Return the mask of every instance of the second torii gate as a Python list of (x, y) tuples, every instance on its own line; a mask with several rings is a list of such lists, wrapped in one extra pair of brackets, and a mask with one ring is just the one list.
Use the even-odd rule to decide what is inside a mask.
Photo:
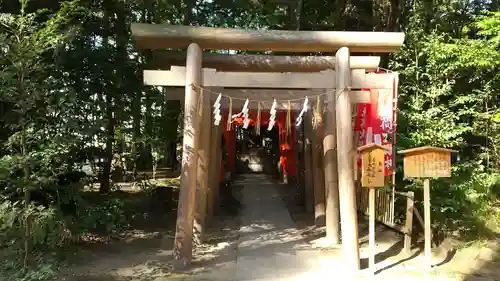
[[(229, 91), (233, 94), (257, 100), (269, 89), (274, 89), (276, 100), (281, 95), (284, 101), (299, 97), (305, 97), (313, 90), (335, 89), (326, 97), (327, 107), (325, 127), (325, 177), (327, 196), (327, 208), (335, 208), (334, 190), (338, 187), (340, 199), (340, 219), (342, 223), (342, 247), (347, 269), (358, 270), (360, 266), (354, 176), (354, 154), (351, 103), (366, 100), (369, 95), (360, 89), (387, 89), (392, 87), (393, 77), (389, 74), (366, 74), (366, 68), (352, 69), (350, 50), (362, 52), (393, 52), (401, 47), (405, 35), (401, 33), (367, 32), (322, 32), (300, 31), (255, 31), (201, 27), (136, 24), (132, 24), (132, 32), (139, 49), (187, 48), (185, 68), (172, 66), (169, 71), (144, 71), (145, 84), (175, 87), (185, 87), (184, 93), (174, 90), (173, 98), (184, 100), (184, 133), (181, 178), (181, 184), (174, 249), (174, 256), (179, 266), (185, 266), (190, 263), (192, 256), (192, 244), (197, 188), (197, 179), (199, 179), (201, 190), (209, 186), (207, 167), (209, 162), (216, 159), (207, 145), (206, 137), (210, 135), (210, 111), (205, 110), (202, 117), (197, 113), (201, 87), (217, 88), (220, 92)], [(288, 72), (284, 73), (268, 72), (236, 72), (216, 71), (227, 66), (212, 58), (211, 63), (220, 67), (202, 68), (203, 60), (202, 48), (209, 49), (266, 50), (302, 52), (329, 52), (337, 50), (334, 61), (335, 71), (328, 67), (300, 73)], [(203, 95), (203, 107), (211, 108), (211, 95)], [(205, 169), (199, 169), (198, 157), (203, 162)], [(329, 225), (328, 218), (335, 210), (327, 213), (327, 230)], [(334, 226), (334, 231), (338, 231), (338, 221)], [(237, 65), (239, 60), (233, 60), (232, 66)], [(202, 198), (199, 205), (203, 205), (206, 200)], [(339, 237), (334, 235), (330, 237), (337, 241)], [(281, 104), (281, 109), (285, 109), (287, 105)], [(242, 105), (233, 103), (234, 108)], [(172, 61), (166, 65), (176, 65)], [(259, 89), (247, 91), (242, 89)], [(281, 64), (290, 67), (286, 62)]]

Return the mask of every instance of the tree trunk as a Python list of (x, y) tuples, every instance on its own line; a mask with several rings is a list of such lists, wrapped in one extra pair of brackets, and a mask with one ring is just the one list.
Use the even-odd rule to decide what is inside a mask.
[[(25, 162), (23, 169), (24, 185), (25, 183), (24, 192), (24, 238), (24, 259), (23, 264), (26, 269), (31, 263), (31, 252), (32, 248), (31, 235), (31, 222), (30, 215), (28, 211), (31, 200), (31, 193), (29, 187), (29, 178), (30, 170), (29, 166)], [(23, 158), (27, 157), (28, 153), (27, 152), (26, 135), (27, 129), (23, 126), (21, 133), (21, 154)]]
[[(181, 107), (180, 101), (176, 100), (165, 100), (164, 109), (164, 113), (165, 124), (164, 128), (165, 146), (166, 147), (165, 152), (166, 159), (165, 164), (173, 170), (177, 169), (176, 168), (176, 153), (178, 138), (178, 118), (180, 113)], [(164, 95), (168, 95), (168, 93), (164, 93)]]
[(433, 13), (434, 8), (434, 4), (433, 1), (423, 1), (423, 8), (425, 28), (425, 32), (427, 33), (432, 29), (431, 22), (434, 16), (434, 11)]
[[(111, 164), (113, 157), (114, 128), (113, 111), (113, 90), (110, 86), (104, 87), (105, 93), (105, 111), (107, 123), (106, 132), (106, 146), (105, 150), (103, 170), (99, 192), (103, 194), (110, 192), (110, 180)], [(109, 46), (110, 20), (109, 14), (110, 12), (108, 5), (104, 4), (103, 5), (104, 14), (103, 19), (103, 47), (106, 51), (106, 53), (109, 53)]]
[[(116, 72), (115, 77), (116, 85), (113, 89), (115, 92), (114, 101), (120, 105), (115, 107), (115, 115), (118, 115), (119, 120), (126, 120), (124, 109), (125, 104), (125, 100), (124, 96), (128, 95), (127, 91), (131, 88), (126, 85), (131, 81), (125, 77), (128, 75), (127, 68), (128, 55), (126, 47), (127, 47), (128, 35), (126, 28), (126, 10), (124, 2), (120, 1), (116, 1), (115, 4), (116, 21), (115, 25), (116, 43), (116, 51), (115, 66)], [(121, 131), (117, 149), (116, 147), (119, 166), (113, 167), (113, 174), (115, 179), (122, 181), (124, 176), (123, 169), (123, 165), (121, 159), (121, 154), (125, 145), (124, 144), (123, 131)], [(115, 127), (123, 128), (123, 122), (118, 123), (120, 124), (114, 123)], [(121, 109), (117, 112), (119, 107)]]
[(389, 16), (387, 20), (386, 29), (385, 31), (390, 32), (398, 32), (400, 28), (400, 17), (402, 13), (400, 6), (401, 2), (400, 1), (402, 0), (390, 0), (390, 11)]
[[(151, 139), (153, 135), (153, 118), (152, 113), (153, 115), (152, 108), (153, 104), (152, 95), (153, 89), (148, 89), (150, 90), (146, 93), (145, 104), (145, 132), (146, 138), (145, 142), (144, 147), (140, 156), (142, 165), (141, 165), (143, 169), (148, 169), (152, 167), (153, 158), (151, 153), (152, 149), (152, 143)], [(151, 61), (151, 52), (147, 51), (145, 55), (147, 62)]]
[[(141, 108), (142, 98), (142, 94), (144, 87), (140, 87), (133, 96), (131, 108), (133, 118), (132, 139), (133, 145), (132, 143), (131, 153), (133, 158), (133, 162), (132, 171), (134, 181), (137, 175), (137, 169), (139, 158), (139, 153), (141, 150), (141, 140), (140, 142), (141, 134), (141, 125), (142, 115)], [(141, 22), (146, 22), (147, 18), (147, 9), (142, 10)], [(138, 60), (140, 60), (140, 56), (138, 56)], [(141, 83), (143, 81), (138, 81)]]
[[(153, 124), (152, 107), (153, 103), (152, 96), (153, 89), (149, 88), (146, 93), (145, 102), (145, 111), (144, 115), (145, 129), (145, 133), (146, 139), (142, 150), (139, 157), (142, 169), (147, 169), (152, 168), (152, 164), (153, 158), (151, 153), (152, 147), (151, 138), (153, 134)], [(154, 11), (153, 3), (149, 0), (148, 5), (146, 21), (148, 23), (154, 23), (156, 15)], [(144, 51), (144, 61), (146, 65), (150, 64), (152, 60), (152, 54), (151, 50)]]
[(132, 138), (132, 145), (131, 152), (133, 159), (133, 163), (132, 172), (135, 178), (137, 171), (138, 152), (140, 151), (140, 145), (141, 127), (141, 104), (142, 90), (137, 90), (134, 94), (132, 101), (132, 108), (131, 106), (133, 119)]
[(184, 10), (185, 8), (184, 14), (183, 25), (189, 25), (192, 23), (193, 13), (193, 8), (196, 2), (194, 1), (196, 0), (184, 0)]
[(168, 156), (169, 161), (168, 165), (169, 165), (172, 171), (177, 170), (178, 167), (177, 162), (177, 141), (170, 141), (169, 145)]
[(347, 3), (347, 1), (343, 0), (337, 0), (335, 8), (336, 7), (334, 15), (334, 26), (336, 30), (345, 30), (346, 28), (346, 19), (345, 21), (346, 16), (344, 15)]
[(382, 23), (381, 19), (382, 15), (382, 11), (381, 6), (378, 0), (372, 0), (372, 9), (371, 7), (372, 15), (372, 30), (374, 31), (378, 31), (382, 29)]
[(108, 122), (106, 131), (107, 135), (106, 140), (105, 157), (101, 182), (100, 188), (99, 192), (104, 194), (109, 192), (110, 188), (110, 182), (111, 164), (113, 157), (114, 128), (113, 115), (112, 95), (110, 91), (106, 95), (106, 118)]
[(491, 3), (490, 10), (493, 12), (498, 12), (499, 10), (499, 4), (498, 0), (492, 0)]
[(295, 14), (294, 12), (295, 18), (295, 28), (296, 30), (300, 30), (301, 28), (302, 16), (303, 0), (297, 0), (296, 5)]

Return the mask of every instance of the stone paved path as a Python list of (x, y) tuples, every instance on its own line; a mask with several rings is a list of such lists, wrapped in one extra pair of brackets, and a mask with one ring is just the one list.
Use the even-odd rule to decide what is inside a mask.
[(264, 175), (251, 174), (243, 176), (244, 185), (241, 196), (242, 204), (240, 234), (237, 250), (237, 267), (235, 279), (239, 281), (256, 280), (262, 281), (267, 280), (293, 280), (305, 272), (309, 272), (317, 262), (316, 255), (311, 251), (302, 250), (307, 246), (298, 230), (278, 192), (272, 184)]

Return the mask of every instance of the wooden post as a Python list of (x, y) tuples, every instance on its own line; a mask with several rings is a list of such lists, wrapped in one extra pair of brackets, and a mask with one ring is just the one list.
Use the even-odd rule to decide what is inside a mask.
[(370, 253), (369, 260), (369, 269), (371, 274), (375, 274), (375, 258), (376, 254), (375, 231), (375, 219), (376, 215), (375, 204), (375, 192), (376, 192), (375, 188), (370, 188), (369, 191), (369, 249)]
[(340, 224), (339, 201), (338, 179), (337, 168), (336, 137), (335, 133), (336, 129), (335, 94), (333, 91), (328, 97), (328, 100), (324, 117), (325, 120), (323, 144), (324, 151), (323, 160), (325, 183), (326, 205), (326, 239), (328, 244), (335, 245), (340, 244)]
[(305, 132), (303, 124), (295, 128), (295, 137), (292, 143), (295, 152), (296, 174), (294, 184), (297, 189), (298, 205), (305, 207), (306, 203), (306, 199), (305, 192), (306, 194), (305, 179), (305, 174), (304, 176), (305, 171), (304, 152), (305, 145), (304, 144), (305, 136)]
[(304, 155), (305, 169), (304, 173), (305, 179), (305, 197), (306, 213), (313, 213), (314, 209), (314, 195), (313, 174), (314, 172), (312, 164), (312, 133), (313, 135), (312, 125), (311, 112), (306, 112), (303, 123), (305, 133), (304, 144)]
[(351, 105), (348, 93), (348, 87), (350, 87), (350, 65), (349, 58), (350, 52), (348, 48), (344, 47), (337, 51), (336, 56), (337, 83), (336, 100), (337, 140), (337, 153), (339, 190), (341, 219), (342, 251), (346, 261), (346, 270), (353, 272), (360, 270), (357, 215), (355, 192), (352, 150), (353, 135)]
[(203, 243), (206, 219), (207, 211), (207, 200), (209, 185), (209, 180), (210, 146), (211, 120), (212, 120), (211, 116), (212, 112), (210, 102), (211, 99), (210, 92), (206, 92), (200, 91), (202, 100), (198, 109), (199, 119), (199, 134), (200, 136), (198, 140), (198, 159), (197, 182), (197, 207), (194, 225), (194, 240), (197, 245)]
[(414, 192), (411, 191), (407, 193), (407, 206), (406, 211), (405, 232), (404, 245), (404, 249), (408, 254), (411, 250), (411, 246), (412, 234), (413, 224), (414, 202)]
[[(318, 227), (325, 226), (326, 221), (326, 217), (324, 178), (324, 172), (322, 163), (323, 155), (323, 149), (322, 145), (323, 133), (324, 127), (323, 122), (320, 122), (315, 130), (312, 134), (312, 161), (314, 176), (314, 195), (315, 225)], [(318, 110), (322, 113), (323, 111), (322, 101), (320, 101)], [(322, 97), (317, 97), (320, 99)]]
[[(217, 143), (215, 143), (216, 147), (216, 158), (215, 167), (216, 165), (215, 171), (213, 187), (213, 195), (212, 193), (213, 198), (212, 198), (214, 206), (213, 211), (215, 212), (217, 209), (219, 205), (219, 198), (220, 178), (220, 174), (223, 156), (222, 158), (222, 148), (221, 146), (222, 138), (224, 138), (223, 133), (225, 124), (220, 124), (217, 130), (218, 130)], [(229, 171), (224, 171), (227, 172)]]
[[(427, 146), (398, 151), (398, 153), (404, 155), (404, 177), (423, 178), (424, 182), (424, 229), (425, 243), (424, 248), (426, 264), (429, 269), (432, 267), (432, 254), (431, 250), (432, 242), (431, 219), (430, 188), (430, 178), (437, 177), (451, 177), (451, 153), (456, 151), (449, 149)], [(418, 212), (415, 213), (419, 219)]]
[(398, 106), (398, 93), (399, 77), (398, 73), (394, 73), (393, 94), (394, 99), (393, 120), (392, 143), (393, 147), (392, 152), (392, 168), (391, 166), (392, 174), (392, 186), (391, 219), (390, 217), (391, 224), (394, 224), (395, 204), (395, 200), (396, 178), (396, 152), (397, 128)]
[(372, 143), (358, 148), (357, 150), (361, 152), (362, 159), (361, 182), (363, 188), (369, 188), (369, 249), (370, 253), (369, 260), (369, 269), (372, 276), (375, 272), (375, 260), (376, 254), (375, 231), (376, 209), (375, 202), (376, 204), (376, 188), (383, 187), (385, 182), (384, 171), (384, 153), (385, 147)]
[[(211, 128), (210, 142), (209, 175), (209, 182), (207, 198), (207, 220), (206, 224), (210, 224), (213, 218), (216, 201), (217, 190), (218, 180), (220, 165), (217, 164), (217, 160), (220, 159), (218, 155), (220, 152), (220, 127), (222, 126), (221, 124), (218, 126), (212, 125)], [(213, 121), (211, 118), (211, 124)]]
[(197, 117), (198, 91), (192, 85), (200, 86), (201, 76), (201, 70), (202, 52), (199, 46), (193, 43), (189, 45), (187, 52), (186, 68), (187, 70), (185, 88), (184, 123), (183, 146), (180, 191), (178, 205), (176, 229), (173, 254), (174, 258), (174, 268), (181, 269), (187, 267), (190, 263), (192, 259), (192, 251), (193, 229), (194, 217), (196, 202), (196, 185), (198, 158), (196, 153), (199, 134), (197, 129)]
[(425, 229), (424, 233), (425, 239), (425, 255), (426, 261), (428, 268), (432, 268), (431, 238), (432, 238), (431, 224), (430, 191), (430, 182), (429, 178), (425, 178), (424, 181), (424, 215)]

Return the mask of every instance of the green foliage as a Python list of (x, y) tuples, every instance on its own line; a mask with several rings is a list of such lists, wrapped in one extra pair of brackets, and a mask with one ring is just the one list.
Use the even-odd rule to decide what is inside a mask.
[(43, 206), (36, 206), (32, 204), (27, 208), (21, 208), (19, 202), (13, 202), (5, 200), (0, 205), (0, 237), (3, 247), (14, 248), (21, 247), (21, 239), (25, 221), (28, 216), (32, 225), (30, 234), (31, 244), (38, 249), (43, 249), (47, 247), (55, 247), (61, 244), (65, 238), (65, 227), (59, 212), (53, 208), (47, 208)]
[(16, 260), (15, 257), (13, 259), (9, 259), (4, 263), (0, 267), (0, 273), (4, 275), (9, 277), (9, 280), (18, 281), (31, 281), (50, 280), (55, 276), (57, 271), (55, 266), (56, 262), (53, 258), (49, 258), (44, 255), (39, 254), (34, 256), (36, 264), (31, 270), (26, 270), (22, 268), (19, 268), (20, 261)]
[[(417, 31), (411, 32), (403, 50), (394, 57), (393, 65), (401, 74), (399, 137), (398, 145), (402, 147), (413, 147), (427, 145), (456, 148), (460, 151), (454, 167), (452, 179), (442, 179), (435, 181), (432, 196), (437, 227), (448, 233), (476, 237), (480, 235), (488, 236), (500, 227), (499, 198), (496, 189), (500, 184), (500, 124), (496, 121), (500, 110), (498, 106), (500, 83), (500, 56), (498, 40), (499, 13), (488, 13), (474, 18), (463, 27), (464, 33), (454, 35), (441, 29), (436, 29), (427, 35)], [(421, 184), (416, 183), (412, 188), (419, 188)]]
[(496, 46), (500, 45), (500, 12), (487, 12), (483, 15), (479, 15), (475, 17), (475, 21), (472, 27), (478, 30), (477, 35), (483, 37), (488, 41)]
[[(7, 262), (0, 264), (0, 274), (11, 277), (11, 280), (45, 280), (53, 275), (54, 271), (53, 265), (44, 253), (48, 250), (53, 250), (62, 244), (68, 237), (64, 223), (57, 209), (38, 206), (31, 204), (26, 208), (21, 205), (19, 201), (15, 202), (5, 200), (0, 202), (0, 257)], [(35, 269), (27, 270), (20, 267), (25, 238), (24, 234), (25, 224), (29, 219), (31, 227), (28, 239), (33, 247), (32, 258), (37, 261)]]
[(77, 226), (77, 233), (81, 236), (85, 235), (88, 233), (111, 234), (124, 229), (129, 226), (129, 219), (127, 218), (126, 205), (121, 199), (116, 198), (112, 198), (96, 204), (96, 201), (90, 202), (81, 201), (79, 205), (80, 209), (78, 212), (81, 216), (74, 217), (75, 223)]
[[(45, 280), (55, 274), (56, 261), (51, 254), (70, 242), (85, 239), (89, 234), (105, 236), (113, 235), (129, 227), (135, 213), (132, 209), (134, 205), (120, 198), (111, 198), (99, 201), (94, 198), (87, 198), (81, 197), (77, 199), (77, 211), (73, 214), (64, 214), (60, 208), (48, 207), (31, 204), (26, 209), (20, 201), (10, 201), (6, 200), (0, 201), (0, 257), (8, 261), (0, 266), (0, 275), (12, 276), (13, 280)], [(23, 268), (21, 259), (23, 255), (25, 222), (28, 217), (31, 223), (29, 239), (33, 247), (31, 257), (36, 261), (35, 266), (29, 269)]]

